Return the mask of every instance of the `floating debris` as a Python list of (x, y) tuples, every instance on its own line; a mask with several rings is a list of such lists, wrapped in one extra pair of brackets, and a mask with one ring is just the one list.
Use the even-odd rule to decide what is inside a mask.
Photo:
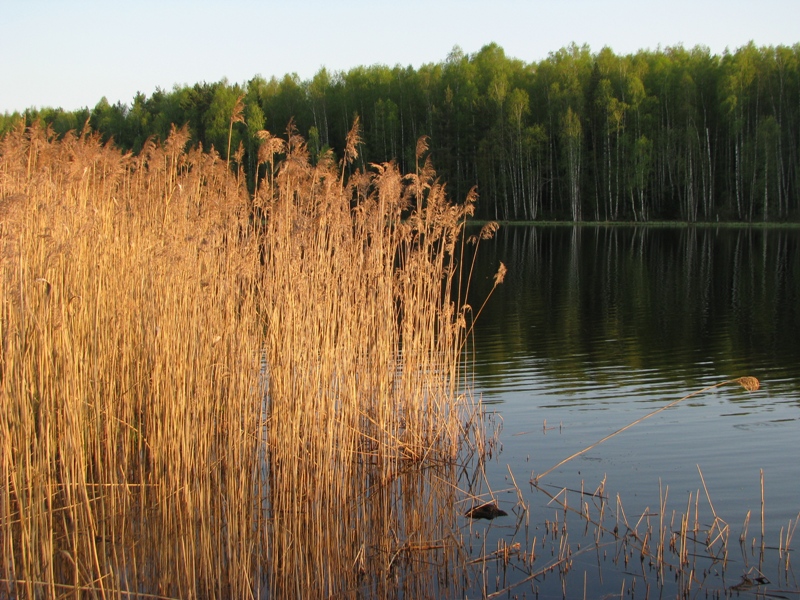
[(502, 516), (507, 516), (507, 513), (501, 509), (493, 502), (491, 502), (472, 508), (464, 515), (473, 519), (486, 519), (490, 520)]

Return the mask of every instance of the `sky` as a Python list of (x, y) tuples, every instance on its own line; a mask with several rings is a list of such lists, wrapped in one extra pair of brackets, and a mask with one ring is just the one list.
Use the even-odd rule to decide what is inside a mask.
[(647, 0), (398, 0), (394, 2), (342, 0), (229, 0), (220, 3), (207, 0), (0, 0), (0, 114), (33, 107), (93, 108), (104, 95), (109, 102), (131, 105), (137, 91), (149, 96), (156, 90), (223, 80), (243, 84), (256, 75), (281, 78), (291, 72), (308, 81), (324, 66), (331, 74), (362, 65), (413, 66), (443, 62), (456, 45), (469, 55), (494, 41), (510, 56), (531, 64), (574, 42), (598, 52), (607, 45), (618, 55), (673, 46), (706, 46), (715, 54), (736, 50), (751, 41), (758, 46), (794, 45), (800, 42), (800, 0), (672, 0), (668, 2)]

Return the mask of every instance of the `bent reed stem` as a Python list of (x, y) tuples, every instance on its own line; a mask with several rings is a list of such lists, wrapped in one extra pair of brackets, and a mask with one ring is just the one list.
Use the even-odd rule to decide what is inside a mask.
[(757, 378), (748, 376), (744, 376), (734, 379), (728, 380), (711, 385), (691, 393), (683, 397), (669, 403), (659, 408), (628, 424), (582, 450), (571, 455), (549, 469), (542, 473), (532, 477), (531, 483), (537, 483), (543, 477), (577, 457), (582, 455), (606, 441), (649, 418), (688, 399), (703, 393), (722, 386), (734, 383), (738, 384), (748, 391), (755, 391), (759, 389), (760, 384)]

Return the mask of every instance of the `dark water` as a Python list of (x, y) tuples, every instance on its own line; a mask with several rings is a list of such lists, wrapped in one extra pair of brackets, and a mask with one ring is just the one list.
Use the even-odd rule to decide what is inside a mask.
[[(800, 229), (582, 227), (516, 227), (502, 227), (494, 240), (482, 242), (472, 304), (489, 292), (499, 260), (509, 268), (505, 282), (496, 289), (479, 320), (474, 341), (475, 387), (500, 428), (500, 452), (493, 455), (480, 491), (484, 498), (494, 497), (510, 515), (496, 520), (465, 523), (476, 550), (520, 543), (519, 552), (536, 549), (536, 560), (497, 561), (472, 592), (486, 594), (511, 587), (508, 597), (655, 597), (781, 594), (798, 597), (791, 556), (782, 551), (800, 513)], [(666, 404), (705, 387), (741, 376), (758, 377), (762, 388), (752, 393), (733, 383), (699, 394), (649, 418), (539, 478), (537, 489), (528, 482), (562, 460)], [(689, 509), (694, 544), (689, 564), (680, 567), (677, 553), (667, 553), (661, 574), (653, 557), (659, 535), (669, 539)], [(568, 510), (565, 529), (563, 508), (548, 498), (548, 492), (578, 509), (587, 504), (594, 525)], [(627, 545), (608, 531), (616, 526), (630, 534)], [(603, 480), (605, 501), (579, 492), (596, 490)], [(762, 472), (764, 483), (764, 534), (761, 538)], [(549, 564), (556, 565), (547, 575), (530, 577)], [(553, 536), (549, 522), (560, 522), (560, 536)], [(572, 552), (572, 560), (558, 563), (560, 553)], [(800, 533), (788, 546), (800, 548)], [(607, 529), (598, 535), (597, 522)]]

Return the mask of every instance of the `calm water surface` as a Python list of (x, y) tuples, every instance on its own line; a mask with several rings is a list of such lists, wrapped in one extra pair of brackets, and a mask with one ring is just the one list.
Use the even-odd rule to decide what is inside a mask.
[[(630, 526), (642, 537), (649, 517), (658, 536), (661, 503), (665, 500), (664, 522), (668, 532), (678, 529), (688, 504), (703, 541), (715, 519), (727, 538), (728, 563), (700, 558), (690, 590), (701, 595), (796, 593), (800, 588), (781, 548), (800, 511), (800, 229), (584, 227), (502, 227), (494, 240), (481, 242), (472, 305), (487, 293), (500, 260), (509, 268), (505, 283), (498, 287), (480, 318), (474, 341), (475, 389), (499, 425), (500, 452), (494, 454), (479, 492), (494, 497), (511, 516), (495, 520), (466, 523), (475, 548), (519, 543), (522, 550), (536, 541), (537, 567), (498, 567), (491, 578), (477, 582), (473, 592), (490, 593), (515, 584), (510, 597), (599, 597), (604, 596), (673, 597), (688, 585), (672, 572), (660, 579), (636, 557), (635, 567), (622, 561), (619, 541), (606, 533), (599, 550), (586, 553), (585, 524), (578, 515), (567, 516), (569, 539), (553, 539), (547, 522), (563, 521), (565, 512), (544, 493), (559, 494), (572, 506), (599, 507), (597, 499), (578, 493), (605, 483), (606, 511), (627, 517)], [(707, 386), (741, 376), (758, 377), (762, 388), (754, 393), (732, 384), (695, 396), (632, 427), (539, 479), (539, 490), (528, 482), (569, 456), (664, 405)], [(569, 573), (552, 572), (519, 584), (548, 561), (554, 563), (566, 543), (574, 555)], [(761, 556), (761, 472), (764, 480), (765, 554)], [(740, 585), (744, 575), (770, 582), (744, 590)], [(751, 522), (742, 536), (748, 511)], [(511, 472), (522, 495), (513, 488)], [(800, 548), (800, 534), (791, 545)]]

